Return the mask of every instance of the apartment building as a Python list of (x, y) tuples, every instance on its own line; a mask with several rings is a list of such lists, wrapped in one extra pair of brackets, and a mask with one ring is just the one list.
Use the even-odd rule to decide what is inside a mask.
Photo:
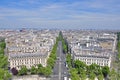
[(111, 54), (113, 53), (103, 50), (99, 50), (87, 48), (83, 49), (75, 50), (77, 49), (72, 50), (73, 52), (72, 51), (73, 57), (74, 60), (78, 60), (82, 61), (88, 65), (94, 64), (94, 63), (99, 65), (102, 66), (109, 66), (110, 68), (111, 62)]
[(38, 31), (28, 30), (27, 31), (21, 32), (12, 32), (5, 37), (6, 47), (6, 49), (9, 60), (8, 60), (10, 64), (10, 68), (13, 68), (14, 67), (19, 70), (20, 69), (22, 65), (24, 65), (29, 69), (30, 69), (32, 65), (33, 66), (37, 67), (38, 64), (43, 64), (41, 65), (45, 67), (47, 64), (47, 59), (48, 59), (51, 52), (52, 48), (56, 41), (56, 37), (57, 37), (59, 32), (58, 31), (42, 30)]
[(116, 43), (117, 35), (113, 33), (105, 32), (87, 31), (76, 30), (78, 31), (71, 30), (73, 31), (63, 31), (63, 35), (64, 37), (68, 42), (69, 49), (72, 56), (73, 60), (78, 60), (82, 61), (88, 65), (90, 65), (94, 63), (99, 65), (102, 66), (109, 66), (110, 68), (112, 59), (111, 57), (111, 54), (115, 54), (114, 53), (116, 47)]
[(19, 53), (15, 54), (9, 53), (10, 54), (9, 57), (10, 67), (13, 68), (14, 67), (19, 70), (21, 67), (22, 66), (24, 65), (29, 69), (33, 66), (37, 67), (38, 64), (42, 64), (44, 68), (46, 65), (48, 56), (46, 52), (46, 54), (41, 53), (43, 54), (39, 53), (23, 53), (17, 54)]

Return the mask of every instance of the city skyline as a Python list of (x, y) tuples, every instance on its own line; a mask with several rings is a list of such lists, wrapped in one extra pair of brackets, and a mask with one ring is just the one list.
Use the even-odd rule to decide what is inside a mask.
[(13, 28), (11, 29), (20, 28), (43, 28), (50, 29), (54, 28), (61, 29), (116, 29), (114, 30), (120, 29), (119, 25), (120, 25), (119, 21), (120, 19), (120, 15), (119, 17), (120, 11), (120, 1), (118, 0), (78, 0), (43, 0), (18, 0), (1, 0), (0, 3), (0, 28)]

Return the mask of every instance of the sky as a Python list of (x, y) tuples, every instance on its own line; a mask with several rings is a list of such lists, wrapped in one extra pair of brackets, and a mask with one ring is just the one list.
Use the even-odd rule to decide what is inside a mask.
[(120, 0), (0, 0), (0, 28), (40, 28), (53, 29), (51, 28), (62, 29), (113, 29), (117, 30), (120, 29)]

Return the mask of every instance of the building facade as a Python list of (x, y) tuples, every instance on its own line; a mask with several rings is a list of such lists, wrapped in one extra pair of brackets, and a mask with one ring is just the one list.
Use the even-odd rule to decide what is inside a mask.
[(10, 54), (9, 60), (10, 64), (10, 68), (14, 68), (13, 67), (19, 70), (21, 67), (22, 66), (24, 65), (29, 69), (33, 66), (37, 67), (38, 64), (42, 64), (44, 68), (46, 66), (47, 60), (47, 54), (33, 53), (24, 53), (22, 54)]
[(69, 50), (71, 54), (73, 60), (79, 60), (87, 64), (88, 65), (94, 64), (94, 63), (99, 65), (102, 66), (106, 66), (110, 67), (111, 66), (111, 62), (112, 60), (111, 55), (114, 54), (116, 46), (116, 41), (117, 37), (116, 34), (108, 32), (104, 32), (100, 31), (101, 32), (91, 31), (83, 31), (77, 30), (79, 31), (68, 31), (64, 32), (63, 30), (63, 34), (64, 38), (68, 41)]
[(78, 60), (82, 61), (88, 65), (94, 64), (94, 63), (101, 66), (106, 66), (110, 67), (111, 61), (111, 57), (105, 57), (101, 56), (89, 55), (74, 55), (74, 60)]
[(54, 44), (55, 44), (56, 40), (56, 36), (57, 37), (59, 32), (58, 31), (46, 30), (25, 30), (27, 31), (18, 32), (20, 31), (8, 32), (7, 30), (5, 38), (6, 46), (6, 54), (8, 55), (10, 66), (8, 66), (12, 69), (13, 67), (19, 70), (20, 70), (21, 66), (25, 65), (29, 70), (32, 66), (38, 67), (36, 66), (41, 63), (44, 68), (47, 64), (47, 59), (48, 59)]

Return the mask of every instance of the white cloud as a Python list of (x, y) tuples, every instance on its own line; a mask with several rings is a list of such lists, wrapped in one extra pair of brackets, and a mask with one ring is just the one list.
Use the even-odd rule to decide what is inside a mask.
[[(70, 4), (66, 3), (57, 3), (49, 4), (32, 9), (25, 9), (2, 7), (0, 9), (0, 26), (4, 25), (9, 26), (27, 26), (32, 27), (36, 26), (53, 27), (58, 27), (62, 26), (62, 28), (69, 27), (73, 28), (74, 26), (77, 28), (83, 27), (88, 28), (90, 27), (88, 26), (93, 26), (90, 28), (97, 28), (101, 26), (103, 28), (111, 27), (116, 26), (117, 29), (120, 25), (119, 20), (120, 22), (119, 9), (120, 6), (116, 5), (114, 5), (112, 0), (108, 1), (98, 0), (94, 0), (91, 2), (86, 1), (80, 2), (75, 2)], [(27, 0), (27, 3), (32, 4), (38, 4), (33, 0)], [(22, 6), (24, 4), (19, 3), (19, 5), (21, 5)], [(96, 12), (97, 11), (92, 11), (92, 9), (95, 10), (94, 9), (98, 11)], [(116, 11), (111, 13), (108, 13), (112, 11)], [(111, 4), (106, 4), (106, 3), (110, 3)], [(100, 10), (104, 9), (103, 10), (103, 11)], [(115, 10), (113, 9), (116, 8)], [(17, 3), (16, 5), (18, 5)], [(28, 2), (29, 1), (31, 2)], [(105, 10), (107, 11), (104, 11)]]

